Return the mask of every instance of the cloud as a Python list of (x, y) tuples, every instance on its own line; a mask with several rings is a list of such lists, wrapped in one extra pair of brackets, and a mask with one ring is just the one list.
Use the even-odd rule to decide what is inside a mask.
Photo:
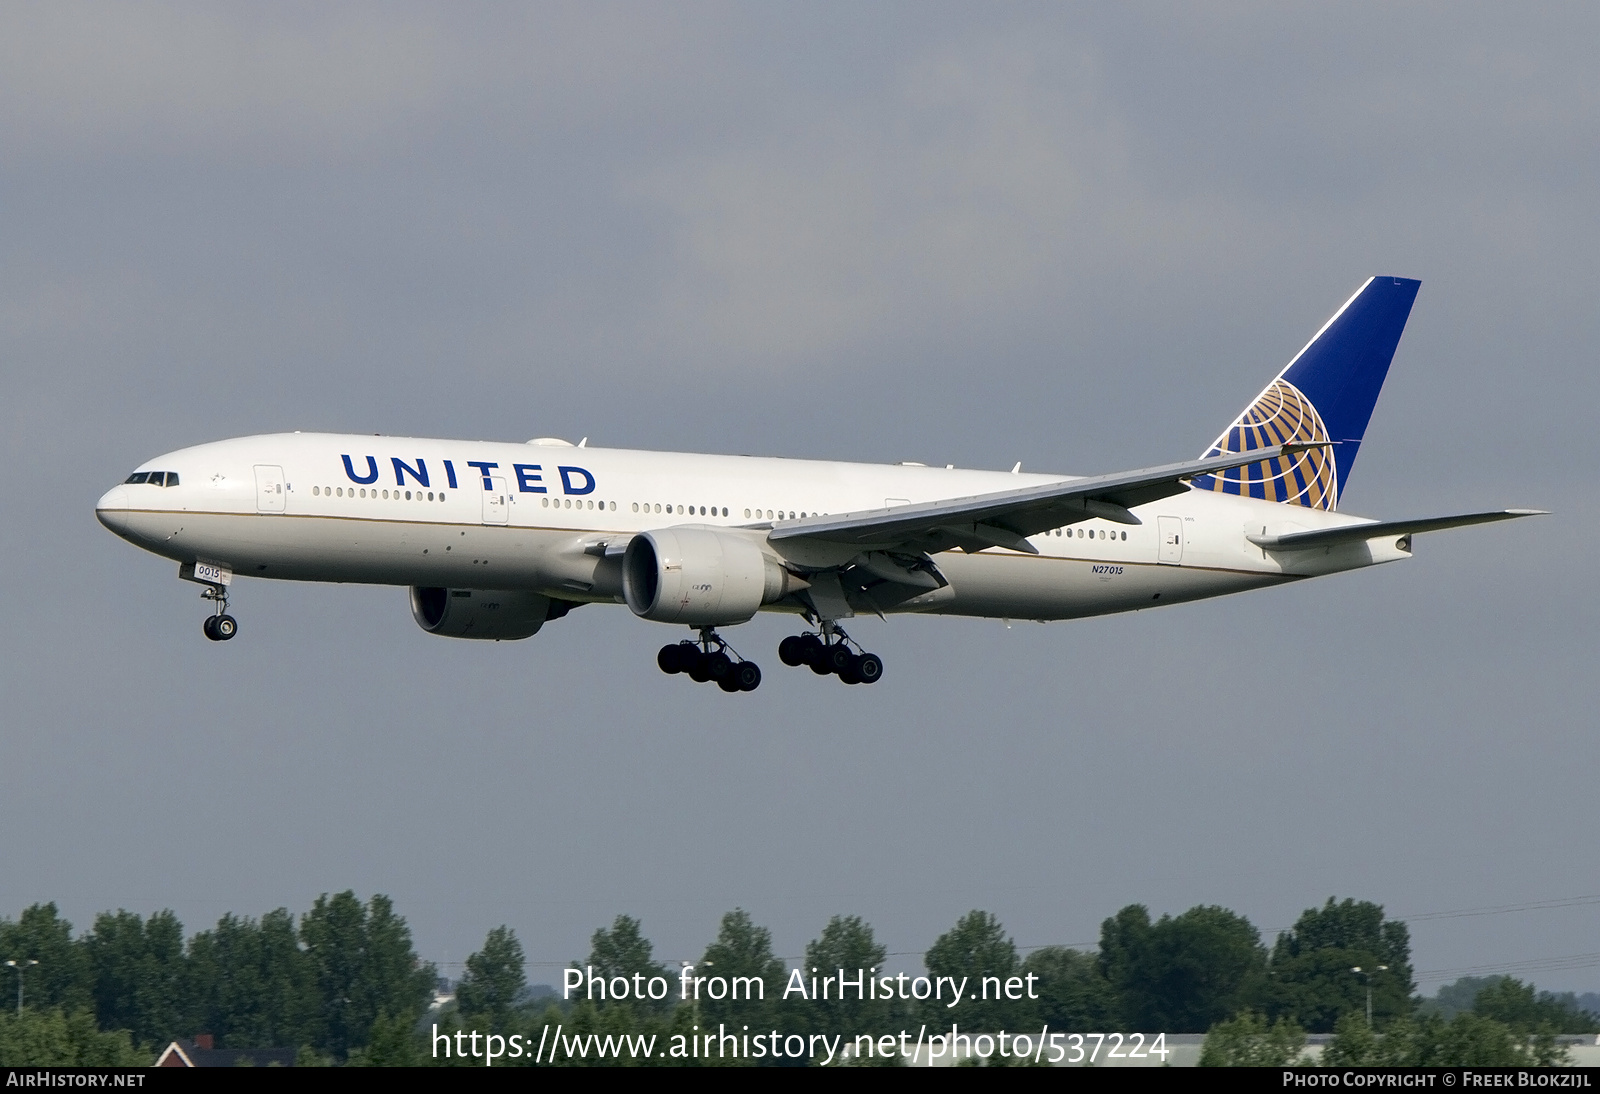
[(118, 152), (187, 153), (263, 162), (309, 153), (338, 159), (434, 138), (462, 124), (464, 111), (512, 111), (554, 127), (580, 126), (670, 75), (684, 51), (715, 41), (716, 34), (699, 34), (707, 12), (556, 3), (535, 8), (484, 9), (396, 4), (305, 5), (59, 4), (10, 7), (0, 21), (0, 129), (13, 153), (100, 157)]

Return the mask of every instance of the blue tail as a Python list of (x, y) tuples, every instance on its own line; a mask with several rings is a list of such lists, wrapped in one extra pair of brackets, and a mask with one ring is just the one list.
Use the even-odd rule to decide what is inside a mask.
[(1391, 277), (1374, 277), (1361, 287), (1206, 452), (1206, 456), (1244, 452), (1294, 441), (1329, 441), (1326, 446), (1195, 479), (1194, 487), (1332, 511), (1336, 509), (1421, 282)]

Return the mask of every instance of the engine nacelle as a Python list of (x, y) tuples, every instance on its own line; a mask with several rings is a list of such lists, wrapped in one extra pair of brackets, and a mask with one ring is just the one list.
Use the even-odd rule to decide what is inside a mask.
[(545, 621), (565, 615), (569, 603), (522, 590), (493, 591), (424, 587), (411, 587), (410, 594), (412, 613), (419, 626), (430, 634), (456, 638), (495, 640), (523, 639), (536, 634)]
[(772, 603), (808, 584), (792, 575), (751, 538), (708, 529), (672, 528), (635, 534), (627, 546), (623, 562), (623, 586), (626, 603), (635, 614), (648, 620), (697, 626), (731, 625), (748, 621), (763, 604)]

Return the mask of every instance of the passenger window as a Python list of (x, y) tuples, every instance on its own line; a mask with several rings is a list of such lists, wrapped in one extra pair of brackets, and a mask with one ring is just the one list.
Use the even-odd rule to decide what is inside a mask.
[(320, 496), (320, 486), (313, 486), (313, 496)]

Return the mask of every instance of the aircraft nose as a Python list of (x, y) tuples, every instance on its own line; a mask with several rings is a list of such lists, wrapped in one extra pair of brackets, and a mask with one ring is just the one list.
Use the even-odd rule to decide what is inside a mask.
[(115, 533), (120, 534), (124, 533), (128, 526), (127, 521), (129, 494), (125, 486), (119, 485), (106, 492), (96, 503), (96, 516), (102, 524)]

